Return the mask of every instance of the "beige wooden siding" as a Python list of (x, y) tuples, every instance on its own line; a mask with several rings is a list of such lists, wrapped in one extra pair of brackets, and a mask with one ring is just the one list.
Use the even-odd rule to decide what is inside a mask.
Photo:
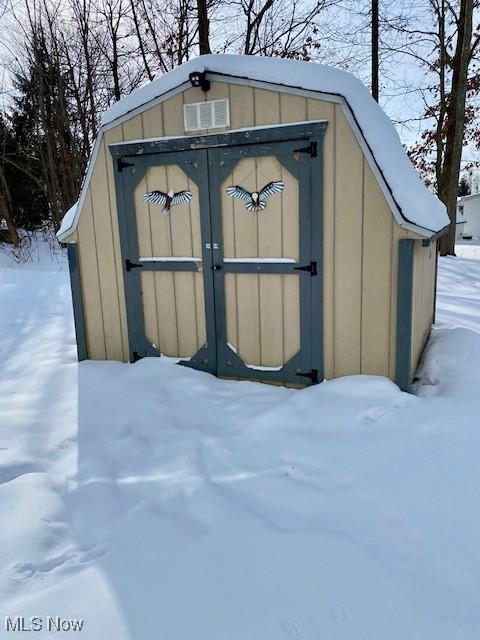
[[(324, 144), (324, 265), (324, 361), (326, 378), (358, 373), (395, 375), (396, 292), (398, 244), (400, 237), (414, 237), (396, 225), (385, 199), (355, 138), (339, 104), (245, 86), (212, 82), (212, 90), (206, 94), (196, 88), (191, 88), (111, 129), (105, 134), (97, 160), (78, 229), (80, 267), (86, 312), (88, 355), (92, 358), (128, 358), (125, 304), (113, 176), (108, 145), (115, 141), (183, 135), (183, 104), (226, 97), (230, 100), (230, 129), (312, 120), (327, 120)], [(159, 325), (164, 325), (168, 341), (173, 344), (178, 327), (176, 318), (161, 318), (162, 312), (158, 304), (161, 288), (167, 286), (148, 274), (142, 274), (144, 296), (157, 301), (151, 304), (152, 312), (147, 320), (151, 337), (159, 340)], [(252, 335), (251, 317), (227, 309), (227, 323), (233, 335)], [(427, 309), (433, 290), (430, 266), (421, 264), (428, 277), (423, 283), (423, 292), (417, 294), (421, 302), (415, 303), (415, 319), (419, 314), (418, 309)], [(272, 291), (285, 300), (294, 300), (297, 293), (292, 279), (284, 278), (281, 284), (272, 278)], [(262, 251), (278, 250), (271, 243), (276, 240), (257, 233), (254, 255), (262, 241)], [(426, 310), (414, 341), (417, 350), (429, 325)], [(157, 251), (153, 245), (158, 240), (158, 222), (150, 216), (151, 251)], [(197, 308), (203, 304), (198, 284), (193, 283), (186, 294), (195, 297)], [(237, 300), (241, 284), (232, 277), (230, 298)], [(278, 247), (286, 256), (288, 237), (297, 232), (293, 229), (283, 235), (283, 244)], [(174, 289), (173, 273), (162, 276)], [(282, 212), (282, 225), (292, 223)], [(197, 345), (203, 332), (200, 328), (194, 341)], [(251, 295), (255, 286), (248, 285), (246, 295)], [(421, 282), (420, 267), (416, 269), (416, 278)], [(286, 203), (289, 196), (285, 191), (281, 200)], [(287, 321), (278, 314), (278, 323)], [(292, 350), (284, 345), (284, 354)], [(211, 132), (225, 131), (229, 129), (216, 129)]]
[[(272, 155), (258, 158), (243, 158), (221, 184), (221, 195), (223, 242), (223, 254), (226, 259), (253, 258), (288, 259), (299, 261), (299, 219), (298, 212), (299, 192), (297, 179)], [(274, 367), (281, 366), (300, 350), (299, 275), (283, 276), (271, 274), (229, 274), (225, 280), (227, 341), (247, 364)], [(269, 198), (267, 207), (263, 213), (256, 215), (247, 212), (243, 201), (228, 197), (227, 188), (233, 185), (241, 185), (252, 192), (261, 189), (266, 183), (280, 179), (284, 181), (284, 191)]]
[(411, 376), (413, 377), (431, 328), (434, 314), (434, 297), (436, 262), (436, 242), (427, 247), (423, 247), (421, 240), (416, 240), (414, 244), (413, 298), (412, 303), (412, 333), (411, 356)]
[[(151, 166), (137, 186), (134, 196), (140, 258), (184, 257), (201, 258), (202, 252), (200, 230), (200, 216), (198, 187), (177, 165)], [(141, 277), (146, 338), (163, 354), (176, 357), (191, 357), (206, 342), (203, 279), (200, 273), (186, 272), (154, 272), (142, 271)], [(191, 201), (175, 207), (170, 215), (163, 215), (161, 205), (149, 205), (142, 200), (145, 193), (155, 189), (166, 192), (170, 189), (176, 191), (189, 190), (193, 196)]]

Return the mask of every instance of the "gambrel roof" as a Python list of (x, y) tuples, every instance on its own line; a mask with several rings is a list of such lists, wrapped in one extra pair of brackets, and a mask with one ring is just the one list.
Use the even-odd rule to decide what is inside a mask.
[[(189, 86), (189, 74), (195, 71), (206, 72), (212, 80), (259, 86), (273, 90), (308, 95), (328, 101), (335, 101), (341, 103), (354, 132), (380, 185), (398, 224), (425, 237), (431, 237), (449, 225), (449, 219), (444, 205), (424, 184), (408, 158), (393, 124), (380, 107), (372, 98), (364, 85), (350, 73), (320, 64), (265, 57), (228, 55), (206, 55), (194, 59), (138, 89), (108, 109), (103, 115), (102, 126), (98, 136), (96, 149), (104, 131), (130, 117), (171, 96), (175, 90), (183, 90)], [(96, 152), (94, 148), (78, 204), (67, 212), (57, 235), (60, 240), (66, 239), (75, 230), (94, 161)]]

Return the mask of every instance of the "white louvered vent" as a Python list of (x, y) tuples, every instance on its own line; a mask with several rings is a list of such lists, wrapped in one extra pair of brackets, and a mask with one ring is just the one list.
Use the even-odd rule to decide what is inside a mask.
[(227, 99), (210, 101), (186, 104), (184, 106), (184, 121), (185, 131), (191, 131), (225, 127), (229, 126), (229, 103)]

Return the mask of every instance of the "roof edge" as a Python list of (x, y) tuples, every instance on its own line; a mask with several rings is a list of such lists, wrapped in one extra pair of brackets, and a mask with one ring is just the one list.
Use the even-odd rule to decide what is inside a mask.
[[(294, 91), (296, 95), (310, 96), (319, 99), (340, 104), (345, 115), (376, 179), (398, 225), (421, 236), (432, 240), (441, 235), (449, 228), (449, 222), (445, 227), (438, 231), (422, 227), (408, 219), (397, 202), (387, 181), (360, 126), (353, 110), (346, 97), (340, 94), (317, 91), (287, 84), (282, 84), (260, 80), (253, 80), (245, 76), (213, 72), (209, 72), (213, 80), (231, 82), (235, 84), (255, 86), (267, 88), (281, 92)], [(99, 130), (88, 163), (74, 215), (64, 229), (64, 221), (71, 209), (65, 214), (60, 228), (56, 235), (59, 242), (68, 241), (69, 237), (75, 233), (83, 207), (98, 152), (105, 132), (113, 128), (160, 103), (165, 101), (183, 91), (190, 84), (182, 80), (175, 87), (170, 89), (110, 121), (102, 125)], [(236, 130), (225, 131), (226, 135)], [(177, 136), (180, 138), (189, 136)]]

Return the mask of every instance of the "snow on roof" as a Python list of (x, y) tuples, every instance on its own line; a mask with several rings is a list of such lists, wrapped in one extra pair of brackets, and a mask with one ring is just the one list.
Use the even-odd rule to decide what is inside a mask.
[(78, 200), (65, 214), (62, 220), (60, 228), (57, 234), (58, 237), (70, 230), (73, 226), (75, 221), (76, 214), (77, 212)]
[[(202, 71), (300, 89), (332, 94), (343, 97), (347, 102), (400, 211), (406, 221), (434, 233), (449, 225), (449, 219), (443, 204), (424, 184), (408, 158), (393, 124), (380, 107), (372, 98), (363, 83), (348, 72), (319, 64), (266, 57), (233, 55), (205, 55), (194, 59), (138, 89), (110, 107), (103, 115), (102, 124), (106, 125), (174, 89), (188, 80), (189, 74), (194, 71)], [(71, 228), (62, 223), (64, 232)]]
[(404, 150), (393, 124), (380, 107), (372, 98), (363, 83), (350, 73), (331, 67), (319, 64), (255, 56), (225, 55), (205, 55), (192, 60), (137, 90), (107, 110), (103, 117), (103, 124), (107, 124), (185, 82), (192, 71), (204, 71), (315, 91), (343, 96), (349, 105), (403, 215), (408, 221), (435, 232), (449, 224), (449, 219), (444, 206), (438, 198), (426, 188)]
[(475, 194), (470, 194), (465, 196), (459, 197), (457, 201), (460, 204), (462, 204), (466, 201), (472, 200), (478, 198), (480, 198), (480, 193), (473, 193)]

